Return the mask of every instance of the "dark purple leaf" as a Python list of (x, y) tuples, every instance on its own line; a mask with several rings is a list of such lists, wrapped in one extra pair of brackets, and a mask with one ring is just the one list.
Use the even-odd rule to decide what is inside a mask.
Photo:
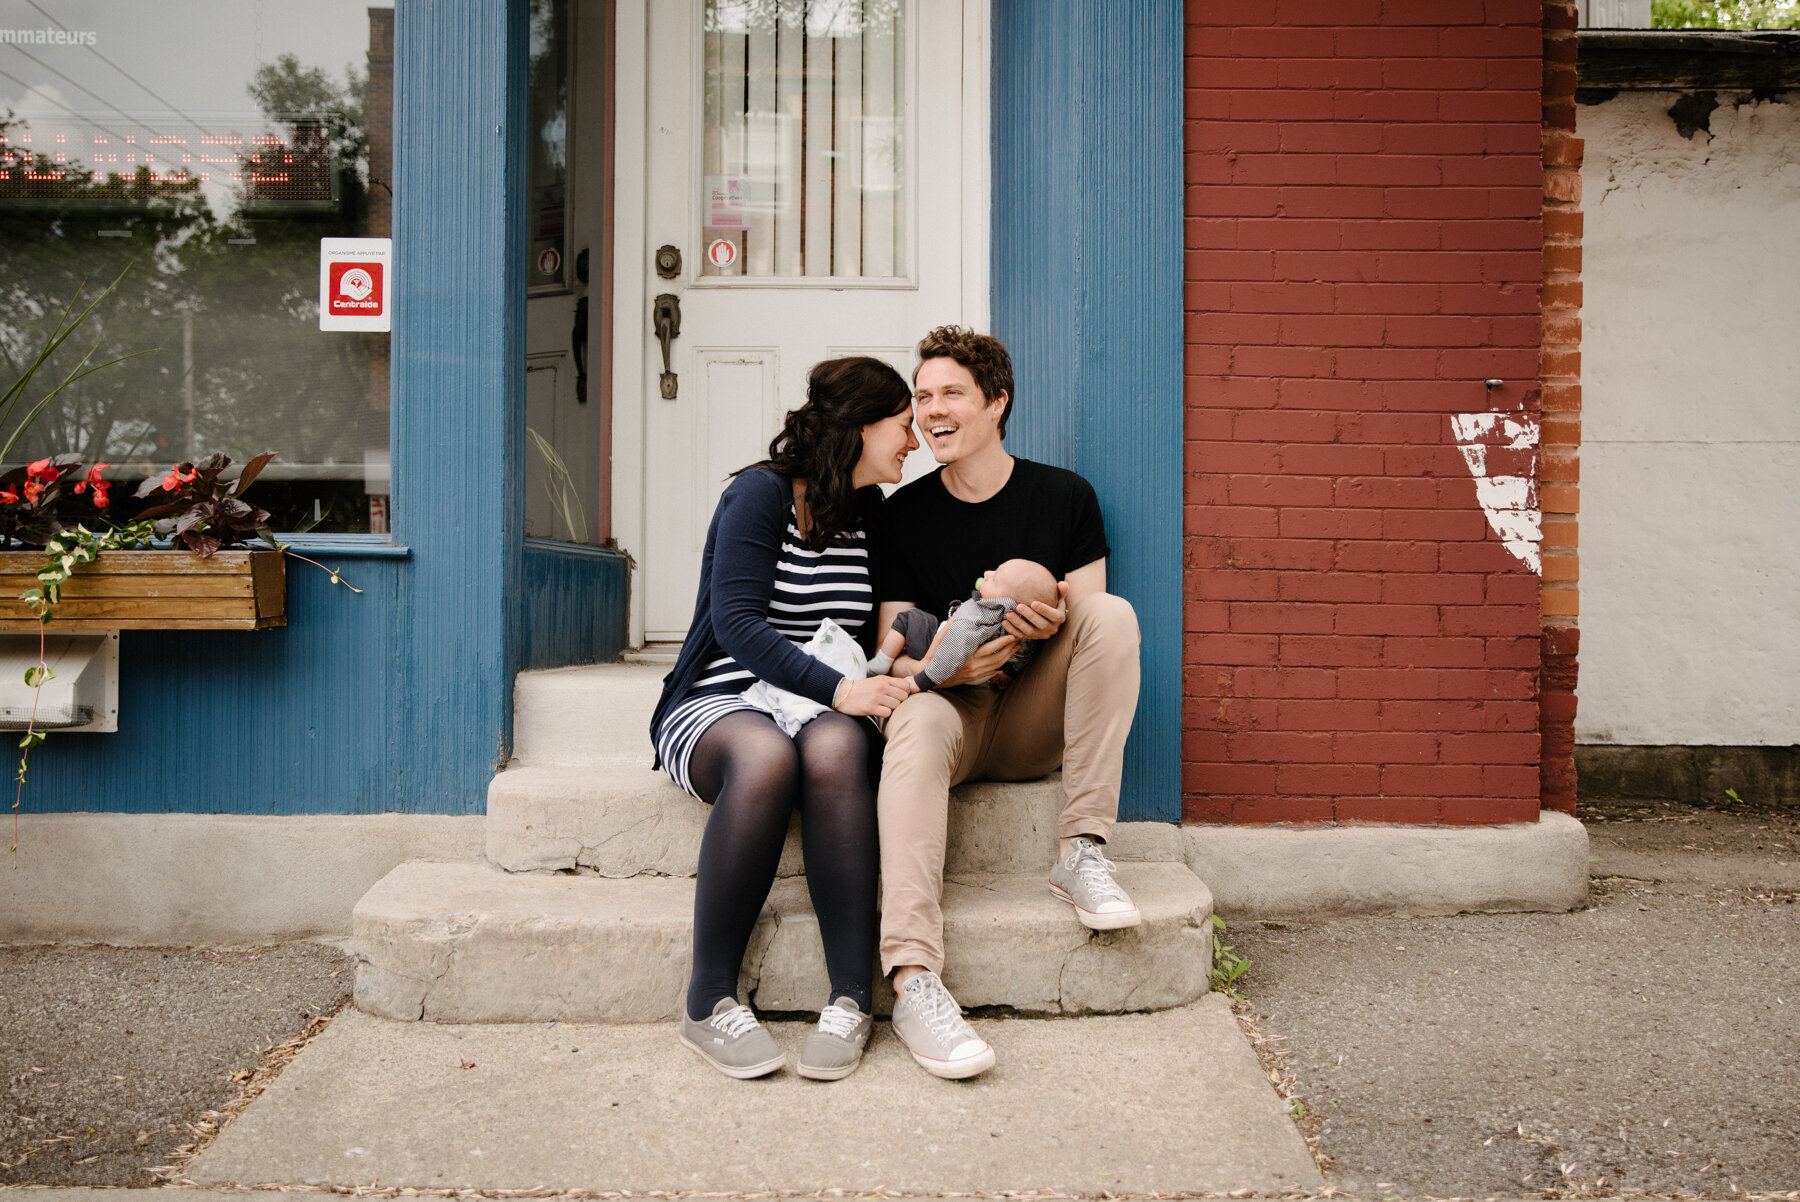
[(261, 472), (270, 460), (276, 456), (277, 452), (271, 450), (260, 453), (247, 462), (238, 477), (234, 487), (230, 491), (231, 496), (240, 497)]
[(183, 542), (200, 558), (208, 558), (219, 549), (221, 542), (218, 538), (208, 533), (201, 533), (190, 531), (182, 535)]

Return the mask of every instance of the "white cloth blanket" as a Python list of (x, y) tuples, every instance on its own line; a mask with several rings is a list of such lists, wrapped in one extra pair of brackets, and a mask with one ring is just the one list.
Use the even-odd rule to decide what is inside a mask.
[[(825, 618), (810, 639), (800, 647), (807, 654), (836, 669), (851, 680), (861, 680), (868, 676), (868, 665), (861, 647), (833, 619)], [(769, 713), (780, 728), (791, 737), (807, 723), (826, 711), (828, 707), (759, 679), (743, 693), (744, 700)]]

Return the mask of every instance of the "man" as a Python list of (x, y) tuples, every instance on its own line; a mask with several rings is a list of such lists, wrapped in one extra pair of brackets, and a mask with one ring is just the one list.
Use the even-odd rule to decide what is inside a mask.
[[(1124, 747), (1137, 697), (1139, 629), (1130, 603), (1105, 591), (1107, 546), (1096, 494), (1078, 474), (1010, 455), (1002, 441), (1014, 404), (1011, 359), (998, 338), (943, 326), (920, 341), (913, 410), (921, 439), (943, 468), (895, 493), (883, 508), (879, 623), (884, 630), (903, 609), (922, 606), (943, 619), (982, 573), (1011, 558), (1042, 563), (1060, 581), (1061, 605), (1023, 604), (1005, 620), (1007, 633), (988, 642), (936, 690), (908, 697), (889, 720), (878, 804), (882, 880), (881, 957), (897, 991), (893, 1027), (920, 1065), (939, 1077), (968, 1078), (994, 1065), (994, 1052), (973, 1031), (939, 978), (944, 960), (942, 894), (950, 788), (965, 779), (1034, 780), (1063, 765), (1066, 798), (1059, 824), (1059, 859), (1051, 870), (1050, 891), (1072, 905), (1075, 918), (1094, 929), (1136, 926), (1139, 911), (1114, 880), (1102, 850), (1116, 821)], [(1046, 642), (1016, 681), (996, 676), (1023, 638)], [(898, 676), (916, 671), (919, 663), (903, 656), (891, 670)]]

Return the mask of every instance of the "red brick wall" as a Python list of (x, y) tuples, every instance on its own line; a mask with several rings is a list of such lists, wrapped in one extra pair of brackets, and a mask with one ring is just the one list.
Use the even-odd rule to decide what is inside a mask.
[(1543, 407), (1541, 477), (1544, 532), (1540, 714), (1542, 745), (1540, 773), (1542, 807), (1572, 814), (1576, 811), (1576, 773), (1573, 759), (1577, 672), (1579, 595), (1578, 535), (1581, 397), (1580, 372), (1582, 215), (1580, 170), (1584, 143), (1576, 136), (1577, 18), (1574, 0), (1544, 0), (1543, 45), (1544, 278), (1541, 297), (1544, 331), (1540, 362)]
[[(1542, 0), (1189, 0), (1187, 15), (1184, 815), (1189, 821), (1288, 822), (1339, 820), (1476, 823), (1534, 820), (1539, 810), (1540, 579), (1491, 532), (1450, 426), (1454, 413), (1509, 410), (1538, 419), (1544, 188)], [(1529, 475), (1534, 454), (1514, 451), (1510, 470)]]

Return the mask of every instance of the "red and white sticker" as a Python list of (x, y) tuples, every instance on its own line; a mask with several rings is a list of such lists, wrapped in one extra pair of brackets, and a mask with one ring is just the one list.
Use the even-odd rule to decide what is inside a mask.
[(554, 248), (547, 248), (539, 254), (536, 262), (538, 273), (543, 276), (550, 277), (556, 276), (560, 270), (561, 260), (560, 251)]
[(707, 258), (713, 266), (721, 269), (728, 268), (736, 262), (739, 252), (735, 242), (727, 238), (714, 238), (707, 247)]
[(321, 242), (320, 265), (319, 326), (321, 330), (391, 331), (392, 265), (391, 239), (323, 238)]

